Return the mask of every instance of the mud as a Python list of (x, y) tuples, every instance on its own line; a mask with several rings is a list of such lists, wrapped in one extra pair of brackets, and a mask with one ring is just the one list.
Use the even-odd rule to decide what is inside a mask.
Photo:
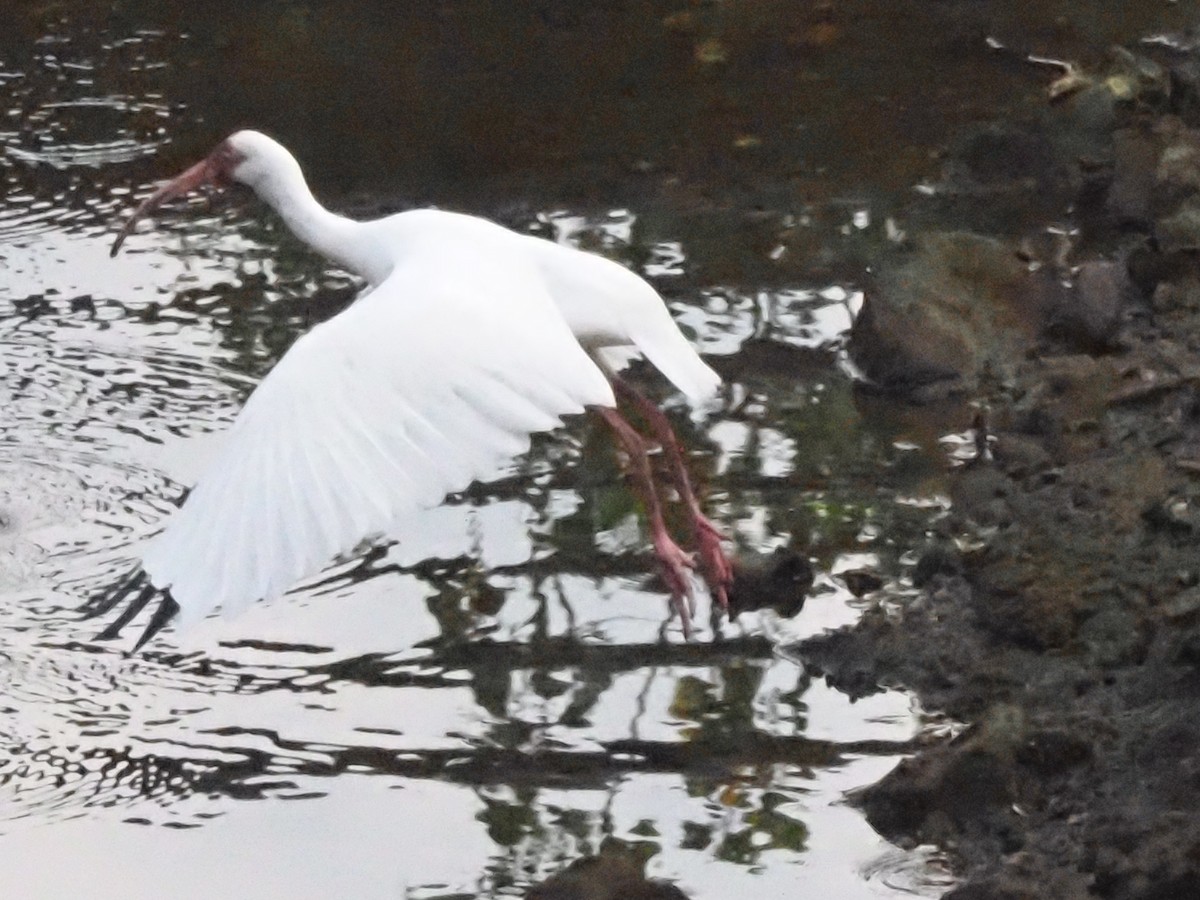
[[(945, 162), (943, 182), (912, 213), (932, 227), (903, 244), (876, 280), (854, 334), (852, 353), (890, 403), (927, 403), (958, 397), (976, 411), (968, 456), (951, 478), (952, 511), (934, 522), (910, 572), (915, 592), (876, 591), (874, 607), (857, 626), (805, 640), (798, 649), (811, 670), (858, 697), (892, 684), (916, 689), (926, 705), (965, 725), (957, 734), (909, 760), (854, 798), (880, 833), (902, 844), (938, 843), (952, 852), (965, 881), (947, 895), (957, 900), (1096, 897), (1141, 900), (1200, 897), (1200, 390), (1200, 55), (1182, 43), (1155, 56), (1116, 52), (1107, 67), (1060, 89), (1038, 120), (990, 126), (960, 142)], [(1066, 215), (1037, 229), (938, 233), (939, 216), (981, 193), (980, 171), (990, 172), (987, 190), (1007, 203), (1055, 198)]]

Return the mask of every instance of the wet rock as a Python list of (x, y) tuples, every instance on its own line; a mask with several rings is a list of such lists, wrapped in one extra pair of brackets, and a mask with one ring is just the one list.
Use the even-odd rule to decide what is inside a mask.
[(800, 613), (814, 580), (814, 572), (808, 560), (790, 548), (779, 548), (770, 554), (743, 554), (733, 561), (734, 578), (728, 593), (730, 618), (743, 612), (771, 608), (783, 616), (790, 617)]
[(830, 685), (856, 699), (872, 695), (883, 690), (879, 677), (880, 661), (877, 655), (877, 649), (870, 640), (864, 640), (862, 635), (853, 633), (848, 629), (839, 629), (809, 639), (801, 643), (797, 649), (798, 654), (804, 661), (807, 670), (812, 674), (826, 677)]
[(875, 573), (865, 570), (853, 570), (840, 573), (840, 577), (846, 585), (851, 594), (859, 598), (879, 589), (883, 586), (883, 580)]
[[(964, 641), (964, 624), (969, 615), (970, 589), (964, 579), (937, 575), (929, 585), (929, 600), (916, 602), (900, 609), (879, 606), (867, 610), (857, 625), (819, 634), (801, 641), (792, 648), (811, 675), (824, 677), (830, 685), (854, 698), (869, 696), (896, 684), (921, 685), (942, 696), (942, 691), (956, 691), (964, 686), (959, 675), (962, 653), (975, 659), (981, 653), (969, 634)], [(931, 707), (941, 708), (939, 700), (931, 700)], [(969, 701), (964, 708), (974, 710)]]
[(961, 555), (957, 549), (950, 544), (940, 543), (927, 548), (919, 557), (912, 575), (914, 586), (924, 587), (930, 583), (934, 577), (940, 575), (952, 577), (961, 576), (963, 569), (963, 563)]
[(1073, 289), (1064, 297), (1064, 301), (1052, 315), (1052, 326), (1070, 343), (1083, 349), (1093, 351), (1111, 348), (1121, 323), (1125, 297), (1131, 286), (1124, 266), (1114, 262), (1093, 260), (1081, 264), (1074, 282)]
[(914, 254), (881, 272), (850, 335), (849, 353), (867, 377), (884, 389), (907, 394), (936, 383), (966, 388), (986, 370), (1004, 372), (1027, 353), (1045, 324), (1048, 310), (1058, 305), (1057, 296), (1063, 289), (1051, 277), (1030, 273), (1013, 251), (1000, 241), (966, 233), (927, 234)]
[(874, 828), (887, 837), (909, 836), (921, 841), (945, 842), (961, 831), (1004, 830), (1013, 845), (1007, 848), (1010, 853), (1022, 843), (1015, 830), (1007, 827), (1013, 816), (1012, 806), (1017, 796), (1014, 770), (1018, 748), (1028, 740), (1028, 726), (1023, 712), (1015, 706), (996, 706), (979, 723), (953, 741), (900, 764), (881, 781), (859, 792), (855, 798)]
[(603, 850), (600, 855), (578, 859), (565, 869), (541, 884), (534, 887), (525, 895), (527, 900), (689, 900), (682, 890), (666, 882), (646, 879), (641, 863), (634, 853)]

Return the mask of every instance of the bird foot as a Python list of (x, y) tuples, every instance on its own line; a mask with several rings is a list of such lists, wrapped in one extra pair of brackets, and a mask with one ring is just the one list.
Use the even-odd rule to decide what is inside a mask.
[(691, 638), (691, 620), (695, 612), (695, 599), (689, 573), (695, 566), (694, 557), (679, 547), (671, 537), (664, 531), (654, 536), (655, 555), (658, 560), (662, 576), (670, 594), (670, 601), (673, 609), (680, 617), (685, 637)]
[(704, 516), (697, 518), (695, 525), (695, 535), (698, 549), (697, 554), (701, 574), (709, 588), (712, 597), (723, 609), (728, 610), (728, 590), (732, 584), (734, 575), (732, 566), (721, 545), (723, 536), (714, 524)]

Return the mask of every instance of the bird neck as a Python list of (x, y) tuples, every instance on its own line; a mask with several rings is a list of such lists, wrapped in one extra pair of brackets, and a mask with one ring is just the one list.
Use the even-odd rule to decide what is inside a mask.
[(376, 285), (386, 278), (392, 268), (390, 260), (382, 259), (375, 251), (376, 245), (367, 232), (364, 224), (333, 213), (320, 204), (312, 194), (298, 166), (277, 170), (254, 186), (256, 193), (277, 212), (292, 233), (305, 243), (340, 266)]

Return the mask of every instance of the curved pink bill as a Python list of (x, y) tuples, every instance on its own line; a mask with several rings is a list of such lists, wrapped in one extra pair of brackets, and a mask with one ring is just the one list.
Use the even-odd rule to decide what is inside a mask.
[(136, 223), (163, 203), (187, 193), (206, 184), (218, 183), (217, 173), (208, 158), (185, 171), (164, 185), (142, 202), (122, 228), (110, 250), (110, 257), (115, 257), (127, 236), (131, 233)]

